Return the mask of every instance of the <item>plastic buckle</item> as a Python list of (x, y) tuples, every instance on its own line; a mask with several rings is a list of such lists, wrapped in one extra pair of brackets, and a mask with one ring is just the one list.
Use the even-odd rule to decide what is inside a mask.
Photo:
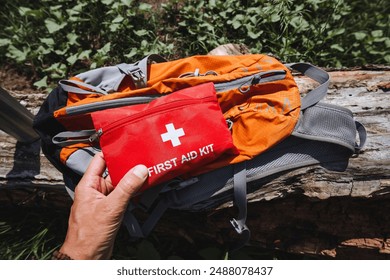
[(143, 88), (147, 86), (145, 81), (145, 77), (146, 77), (142, 70), (140, 68), (137, 68), (130, 70), (126, 73), (129, 75), (130, 75), (137, 89), (139, 88)]
[(249, 230), (247, 226), (246, 225), (239, 222), (234, 218), (233, 217), (230, 221), (231, 224), (238, 234), (242, 234), (245, 231)]

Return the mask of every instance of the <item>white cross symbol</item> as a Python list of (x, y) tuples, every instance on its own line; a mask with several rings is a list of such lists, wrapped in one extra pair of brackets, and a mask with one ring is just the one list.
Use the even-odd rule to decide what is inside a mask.
[(171, 141), (172, 146), (175, 147), (181, 145), (179, 138), (185, 135), (184, 131), (182, 128), (176, 129), (175, 128), (173, 124), (174, 123), (170, 123), (165, 125), (168, 132), (161, 134), (162, 141), (164, 142)]

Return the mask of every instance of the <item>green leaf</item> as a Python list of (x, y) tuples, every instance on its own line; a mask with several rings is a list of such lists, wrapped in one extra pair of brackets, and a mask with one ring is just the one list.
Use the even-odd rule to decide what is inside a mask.
[(329, 30), (329, 35), (331, 36), (335, 36), (344, 34), (345, 32), (345, 28), (338, 28), (334, 29), (330, 31)]
[(236, 29), (240, 28), (242, 25), (242, 23), (240, 21), (236, 20), (235, 19), (232, 23), (233, 28)]
[(80, 54), (79, 52), (78, 59), (89, 59), (90, 57), (91, 50), (86, 50), (82, 51)]
[(279, 14), (274, 13), (274, 14), (271, 15), (271, 22), (275, 23), (276, 22), (280, 21), (281, 18)]
[(57, 49), (53, 51), (56, 53), (56, 54), (61, 56), (66, 54), (68, 50), (68, 48), (63, 48), (65, 49)]
[(250, 38), (253, 39), (258, 39), (262, 33), (262, 31), (255, 33), (252, 31), (248, 31), (248, 33), (247, 33)]
[(111, 6), (115, 1), (116, 0), (101, 0), (101, 1), (103, 4)]
[(54, 18), (60, 19), (62, 16), (62, 10), (63, 6), (61, 4), (59, 5), (51, 6), (50, 8), (50, 12), (53, 17), (54, 15)]
[(390, 38), (386, 38), (385, 43), (387, 49), (390, 49)]
[(129, 7), (131, 5), (132, 1), (133, 0), (121, 0), (121, 1), (124, 5)]
[(114, 19), (113, 18), (112, 23), (121, 23), (124, 19), (125, 18), (120, 15), (119, 15)]
[(11, 40), (7, 39), (0, 38), (0, 47), (9, 45), (10, 43), (11, 45)]
[(355, 36), (356, 40), (364, 40), (362, 39), (366, 38), (367, 34), (364, 32), (354, 32), (353, 35)]
[(20, 62), (24, 62), (27, 58), (28, 52), (29, 52), (28, 49), (24, 48), (23, 47), (23, 51), (22, 51), (18, 49), (12, 45), (10, 45), (8, 49), (8, 51), (7, 56), (11, 58), (20, 63)]
[(19, 11), (18, 9), (20, 16), (25, 16), (27, 13), (31, 11), (31, 8), (25, 7), (19, 7)]
[(45, 46), (45, 47), (42, 45), (37, 48), (39, 49), (36, 49), (36, 51), (40, 56), (41, 57), (48, 54), (52, 51), (52, 48)]
[(53, 46), (55, 43), (53, 39), (54, 38), (42, 38), (41, 37), (40, 42), (48, 46)]
[(67, 69), (66, 65), (63, 63), (54, 63), (49, 67), (45, 69), (46, 74), (47, 73), (50, 73), (50, 77), (55, 79), (62, 78), (65, 76)]
[(73, 33), (68, 33), (66, 37), (67, 37), (68, 41), (69, 44), (72, 45), (78, 45), (78, 44), (77, 40), (79, 36), (77, 34)]
[(383, 35), (383, 31), (381, 30), (373, 30), (372, 32), (371, 30), (371, 35), (376, 38), (384, 36)]
[(65, 27), (67, 23), (65, 22), (59, 24), (55, 21), (52, 19), (50, 18), (45, 20), (45, 25), (48, 30), (50, 34), (54, 33), (60, 30)]
[(39, 89), (44, 88), (46, 88), (48, 86), (47, 82), (47, 78), (48, 78), (46, 75), (45, 77), (38, 81), (33, 84), (35, 86)]
[(118, 24), (111, 24), (109, 27), (110, 31), (114, 33), (117, 32), (118, 29), (120, 29), (120, 25)]
[(111, 42), (107, 43), (102, 47), (102, 48), (97, 51), (102, 54), (106, 54), (110, 51), (111, 47)]
[(333, 49), (341, 52), (344, 52), (344, 48), (343, 48), (338, 44), (334, 44), (330, 46), (332, 50)]
[(132, 48), (130, 52), (128, 54), (124, 55), (126, 58), (131, 58), (137, 54), (137, 48)]
[(139, 8), (139, 10), (144, 11), (150, 11), (152, 8), (153, 7), (149, 4), (145, 3), (140, 3)]
[(78, 60), (78, 55), (76, 54), (74, 54), (70, 56), (66, 59), (69, 64), (72, 65)]
[(144, 36), (148, 34), (148, 30), (142, 29), (140, 30), (138, 30), (134, 31), (135, 34), (140, 37)]

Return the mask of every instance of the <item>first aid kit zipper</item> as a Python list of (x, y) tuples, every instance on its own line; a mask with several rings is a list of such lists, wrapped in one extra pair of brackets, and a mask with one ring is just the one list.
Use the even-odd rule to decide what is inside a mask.
[[(237, 89), (244, 94), (249, 91), (251, 86), (254, 86), (270, 82), (284, 79), (286, 75), (286, 70), (272, 70), (270, 71), (258, 72), (258, 73), (231, 81), (227, 82), (217, 83), (214, 84), (217, 93), (230, 90)], [(152, 95), (148, 96), (129, 97), (111, 100), (96, 102), (77, 106), (73, 106), (66, 108), (66, 112), (68, 116), (83, 114), (106, 109), (120, 107), (130, 105), (143, 104), (148, 103), (157, 98), (161, 97), (161, 95)]]
[(207, 96), (207, 97), (192, 99), (178, 100), (156, 106), (140, 112), (130, 115), (118, 120), (111, 123), (104, 127), (98, 129), (96, 133), (90, 136), (89, 140), (92, 142), (97, 140), (104, 134), (111, 132), (117, 128), (121, 127), (126, 124), (126, 125), (139, 119), (146, 115), (150, 116), (158, 113), (159, 114), (165, 113), (171, 110), (181, 108), (193, 104), (197, 104), (210, 102), (214, 101), (217, 102), (214, 96)]
[(130, 97), (104, 101), (96, 102), (92, 103), (75, 106), (66, 108), (66, 112), (68, 116), (93, 112), (95, 111), (107, 109), (119, 107), (131, 105), (144, 104), (148, 103), (157, 98), (162, 96), (160, 95), (151, 95), (149, 96)]

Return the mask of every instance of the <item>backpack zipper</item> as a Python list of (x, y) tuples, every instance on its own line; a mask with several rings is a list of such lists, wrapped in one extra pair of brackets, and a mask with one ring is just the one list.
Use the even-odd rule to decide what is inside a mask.
[[(249, 91), (251, 86), (259, 85), (260, 84), (284, 79), (286, 75), (286, 70), (270, 70), (272, 71), (259, 72), (255, 74), (228, 82), (216, 83), (214, 85), (217, 93), (229, 90), (237, 89), (244, 94)], [(68, 116), (89, 113), (105, 109), (120, 107), (130, 105), (144, 104), (152, 101), (157, 98), (161, 97), (161, 95), (152, 95), (148, 96), (129, 97), (125, 98), (96, 102), (77, 106), (73, 106), (66, 108), (66, 112)]]
[[(215, 84), (216, 93), (234, 89), (238, 89), (242, 93), (248, 92), (251, 86), (269, 82), (280, 80), (284, 79), (286, 75), (286, 70), (273, 70), (271, 71), (261, 72), (245, 77), (241, 78), (231, 81), (223, 83), (219, 83)], [(244, 87), (249, 87), (245, 90)]]

